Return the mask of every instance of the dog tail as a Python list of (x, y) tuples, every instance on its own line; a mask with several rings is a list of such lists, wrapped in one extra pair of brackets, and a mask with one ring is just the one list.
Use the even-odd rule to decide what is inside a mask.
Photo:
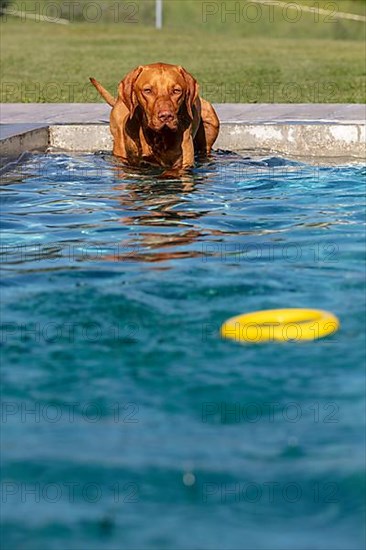
[(108, 104), (113, 107), (116, 103), (116, 99), (106, 90), (103, 87), (99, 82), (94, 79), (95, 78), (90, 77), (89, 80)]

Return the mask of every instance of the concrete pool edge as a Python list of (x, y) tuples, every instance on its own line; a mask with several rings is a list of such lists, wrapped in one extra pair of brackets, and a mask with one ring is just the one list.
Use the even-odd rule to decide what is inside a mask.
[[(221, 122), (221, 130), (215, 148), (244, 152), (248, 151), (304, 158), (347, 158), (351, 160), (364, 160), (366, 155), (365, 105), (345, 104), (341, 105), (313, 104), (304, 105), (264, 104), (221, 104), (216, 106)], [(55, 149), (67, 152), (94, 152), (99, 150), (110, 151), (112, 146), (108, 120), (110, 109), (107, 105), (99, 104), (1, 104), (1, 119), (0, 156), (7, 158), (15, 157), (27, 151), (43, 151)]]

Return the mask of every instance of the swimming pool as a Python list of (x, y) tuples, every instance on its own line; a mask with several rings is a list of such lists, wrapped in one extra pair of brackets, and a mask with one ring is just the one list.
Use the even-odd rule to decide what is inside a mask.
[[(362, 549), (364, 542), (364, 455), (365, 293), (364, 234), (365, 166), (318, 166), (277, 158), (250, 159), (223, 152), (181, 181), (163, 181), (148, 171), (126, 172), (109, 155), (35, 155), (2, 176), (2, 497), (3, 543), (6, 548), (31, 549), (252, 549), (270, 550), (297, 549)], [(243, 312), (278, 307), (316, 307), (334, 312), (341, 319), (341, 330), (330, 338), (309, 343), (242, 345), (219, 338), (219, 327), (227, 318)]]

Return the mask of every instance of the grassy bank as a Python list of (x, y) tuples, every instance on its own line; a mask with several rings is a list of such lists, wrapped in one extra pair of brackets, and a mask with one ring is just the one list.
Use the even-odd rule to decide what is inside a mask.
[[(224, 32), (225, 26), (220, 23), (221, 35), (193, 24), (190, 31), (166, 27), (161, 31), (139, 24), (92, 23), (80, 22), (64, 25), (25, 21), (9, 17), (1, 22), (1, 102), (95, 102), (100, 100), (95, 91), (88, 83), (88, 76), (94, 76), (113, 92), (123, 75), (136, 65), (157, 61), (164, 61), (183, 65), (195, 75), (201, 84), (202, 95), (215, 102), (300, 103), (314, 102), (335, 103), (359, 103), (365, 101), (365, 80), (366, 72), (363, 40), (279, 37), (263, 35), (253, 36), (242, 35), (238, 32)], [(187, 10), (192, 3), (187, 0)]]

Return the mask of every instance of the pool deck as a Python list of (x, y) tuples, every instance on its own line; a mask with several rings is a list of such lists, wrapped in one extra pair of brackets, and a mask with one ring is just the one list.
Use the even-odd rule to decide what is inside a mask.
[[(279, 154), (294, 157), (311, 158), (366, 159), (366, 134), (365, 129), (366, 105), (357, 104), (215, 104), (221, 123), (220, 135), (214, 148), (229, 149), (234, 151)], [(110, 107), (105, 104), (0, 104), (0, 156), (7, 158), (13, 158), (27, 151), (61, 150), (71, 152), (91, 152), (99, 150), (112, 150), (112, 141), (109, 130), (109, 119)]]

